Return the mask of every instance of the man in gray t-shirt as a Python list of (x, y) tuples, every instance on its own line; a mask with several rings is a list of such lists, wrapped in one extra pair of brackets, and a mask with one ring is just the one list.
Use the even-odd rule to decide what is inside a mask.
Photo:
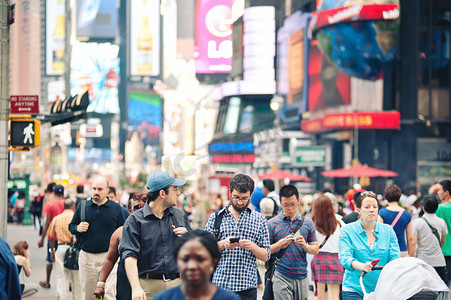
[[(415, 256), (421, 259), (433, 267), (444, 281), (445, 283), (448, 282), (446, 277), (446, 263), (441, 248), (445, 241), (448, 232), (446, 224), (444, 220), (436, 216), (435, 213), (438, 207), (439, 201), (435, 195), (426, 195), (423, 200), (423, 205), (425, 213), (423, 217), (413, 221), (413, 237), (417, 247)], [(433, 232), (432, 227), (436, 229), (439, 239)]]

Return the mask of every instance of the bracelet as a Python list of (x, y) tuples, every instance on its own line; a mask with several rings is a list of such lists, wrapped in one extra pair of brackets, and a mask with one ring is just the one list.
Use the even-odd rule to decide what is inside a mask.
[(98, 281), (96, 286), (98, 287), (96, 288), (105, 288), (105, 282)]

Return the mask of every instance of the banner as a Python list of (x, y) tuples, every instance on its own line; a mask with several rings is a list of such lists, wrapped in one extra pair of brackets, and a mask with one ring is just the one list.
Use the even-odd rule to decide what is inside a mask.
[(65, 68), (64, 58), (66, 49), (65, 48), (65, 0), (47, 0), (46, 3), (46, 71), (47, 75), (63, 75)]

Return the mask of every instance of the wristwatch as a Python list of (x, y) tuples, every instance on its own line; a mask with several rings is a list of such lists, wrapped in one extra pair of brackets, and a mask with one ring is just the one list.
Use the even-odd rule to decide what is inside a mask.
[(97, 283), (97, 287), (100, 288), (105, 288), (105, 282), (98, 281)]
[(53, 248), (49, 248), (49, 253), (51, 253), (55, 252), (55, 249)]

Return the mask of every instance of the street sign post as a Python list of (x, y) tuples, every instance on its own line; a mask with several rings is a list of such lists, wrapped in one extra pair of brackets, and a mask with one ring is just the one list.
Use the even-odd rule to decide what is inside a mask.
[(35, 114), (39, 114), (39, 99), (37, 95), (21, 95), (19, 96), (11, 96), (11, 114), (28, 114), (26, 115)]

